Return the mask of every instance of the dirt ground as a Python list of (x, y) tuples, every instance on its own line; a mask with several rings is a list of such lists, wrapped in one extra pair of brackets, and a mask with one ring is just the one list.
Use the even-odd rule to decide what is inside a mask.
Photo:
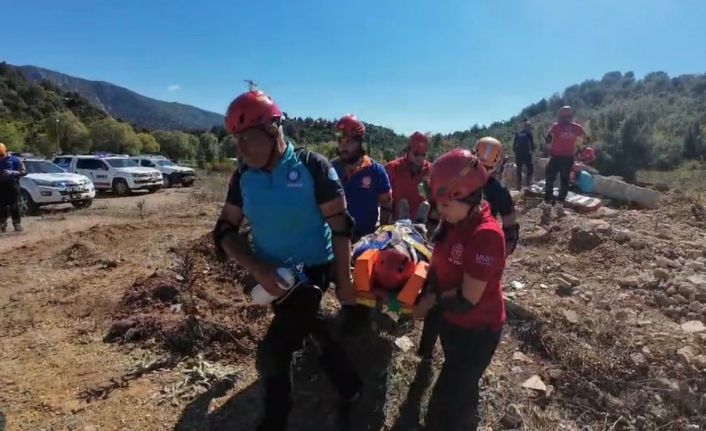
[[(0, 235), (0, 430), (252, 430), (260, 412), (261, 389), (253, 353), (270, 320), (269, 309), (250, 304), (242, 288), (252, 282), (237, 267), (217, 261), (208, 233), (217, 215), (221, 194), (203, 181), (191, 189), (174, 188), (149, 195), (97, 199), (92, 208), (82, 211), (56, 209), (25, 221), (25, 233)], [(534, 199), (518, 199), (525, 241), (508, 262), (505, 279), (509, 320), (501, 344), (483, 382), (483, 427), (487, 430), (515, 429), (534, 430), (704, 430), (706, 407), (706, 300), (706, 230), (703, 194), (667, 191), (659, 210), (641, 210), (612, 206), (591, 214), (573, 214), (542, 225)], [(413, 349), (405, 352), (394, 341), (404, 335), (417, 342), (420, 326), (396, 325), (394, 316), (375, 314), (370, 329), (345, 343), (366, 384), (351, 430), (420, 430), (430, 389), (443, 357), (438, 346), (433, 367), (421, 367)], [(336, 396), (314, 362), (314, 346), (307, 346), (297, 359), (294, 376), (296, 393), (291, 430), (335, 430)], [(335, 299), (328, 297), (325, 308), (334, 316)]]

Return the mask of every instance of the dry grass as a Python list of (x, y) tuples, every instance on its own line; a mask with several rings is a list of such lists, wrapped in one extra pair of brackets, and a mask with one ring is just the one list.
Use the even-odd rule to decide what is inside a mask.
[(189, 197), (190, 203), (194, 205), (207, 204), (216, 202), (221, 203), (225, 200), (231, 175), (230, 173), (204, 173), (199, 176), (196, 185), (196, 189)]

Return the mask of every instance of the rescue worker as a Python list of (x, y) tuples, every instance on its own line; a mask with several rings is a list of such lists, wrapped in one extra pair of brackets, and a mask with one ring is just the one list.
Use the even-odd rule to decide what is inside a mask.
[[(258, 349), (257, 365), (264, 380), (264, 417), (258, 430), (285, 430), (291, 403), (290, 365), (294, 351), (301, 349), (305, 338), (314, 337), (321, 353), (321, 365), (340, 394), (342, 418), (361, 392), (361, 382), (339, 344), (328, 331), (327, 322), (320, 313), (320, 302), (334, 273), (337, 287), (336, 293), (344, 309), (345, 320), (355, 320), (357, 305), (350, 272), (352, 219), (347, 210), (343, 188), (335, 170), (327, 159), (320, 155), (303, 149), (295, 150), (291, 142), (285, 140), (281, 123), (283, 114), (272, 99), (258, 90), (251, 90), (234, 99), (226, 112), (225, 130), (234, 136), (242, 166), (233, 174), (224, 207), (213, 232), (216, 249), (244, 267), (268, 293), (276, 298), (273, 303), (274, 318)], [(296, 268), (301, 285), (284, 291), (276, 274), (276, 267)], [(239, 229), (245, 217), (249, 221), (253, 245), (252, 250), (244, 236), (239, 235)]]
[(469, 150), (455, 149), (443, 155), (433, 164), (430, 175), (430, 187), (442, 220), (432, 254), (428, 289), (416, 306), (414, 313), (417, 318), (425, 317), (433, 308), (442, 312), (439, 333), (444, 354), (444, 361), (429, 403), (426, 422), (427, 430), (475, 430), (478, 424), (479, 380), (490, 363), (501, 336), (501, 331), (506, 319), (502, 289), (500, 284), (505, 265), (505, 239), (499, 224), (492, 215), (488, 203), (483, 201), (483, 188), (489, 176), (479, 160)]
[[(509, 191), (493, 174), (503, 160), (503, 147), (500, 141), (492, 137), (485, 137), (478, 140), (474, 146), (473, 153), (480, 161), (489, 175), (487, 183), (483, 186), (483, 197), (488, 204), (492, 216), (496, 218), (500, 215), (505, 241), (506, 257), (513, 253), (518, 243), (520, 230), (514, 205)], [(440, 313), (432, 311), (427, 316), (424, 322), (418, 353), (426, 362), (431, 360), (435, 343), (438, 336), (438, 330), (440, 322)]]
[[(385, 168), (391, 180), (394, 209), (394, 215), (395, 219), (411, 217), (418, 221), (424, 220), (429, 210), (428, 205), (421, 205), (425, 202), (425, 198), (419, 191), (420, 185), (427, 180), (431, 164), (426, 158), (428, 153), (429, 141), (428, 136), (419, 132), (415, 132), (410, 136), (408, 145), (403, 156), (387, 163)], [(400, 204), (403, 200), (407, 201), (408, 209), (402, 204), (402, 208)], [(406, 214), (400, 210), (407, 209)]]
[(579, 141), (583, 139), (585, 144), (590, 140), (582, 126), (573, 121), (573, 109), (569, 106), (563, 106), (558, 112), (557, 121), (551, 127), (544, 141), (549, 145), (550, 160), (546, 168), (546, 179), (543, 209), (544, 215), (548, 216), (557, 201), (554, 196), (553, 187), (557, 174), (560, 176), (560, 185), (558, 198), (559, 204), (556, 208), (557, 217), (565, 215), (564, 202), (568, 193), (570, 184), (570, 176), (574, 162), (574, 155)]
[(576, 151), (576, 158), (578, 162), (584, 165), (589, 166), (593, 166), (596, 160), (596, 154), (594, 148), (587, 146), (583, 148)]
[(3, 143), (0, 143), (0, 232), (6, 232), (8, 215), (11, 217), (13, 225), (15, 231), (22, 231), (21, 216), (19, 207), (20, 191), (19, 179), (26, 174), (25, 166), (21, 159), (11, 154)]
[[(533, 160), (533, 155), (535, 148), (534, 140), (531, 128), (531, 124), (529, 120), (525, 118), (521, 130), (515, 133), (513, 141), (513, 151), (515, 155), (517, 182), (517, 190), (522, 190), (523, 186), (527, 188), (531, 185), (534, 171)], [(527, 171), (526, 181), (523, 183), (523, 168), (526, 167)]]
[(519, 226), (515, 209), (510, 192), (504, 184), (493, 175), (503, 161), (503, 150), (502, 143), (494, 137), (485, 137), (478, 140), (474, 146), (473, 152), (479, 159), (489, 174), (489, 179), (483, 189), (484, 199), (489, 203), (491, 214), (495, 217), (500, 216), (503, 230), (506, 242), (506, 252), (509, 256), (515, 249), (519, 240)]
[(339, 120), (336, 125), (336, 130), (338, 141), (338, 157), (331, 162), (343, 184), (348, 210), (355, 221), (352, 240), (354, 243), (363, 236), (375, 231), (378, 221), (382, 224), (389, 224), (392, 212), (392, 200), (389, 177), (383, 166), (366, 155), (363, 145), (365, 137), (365, 125), (353, 115), (346, 115)]

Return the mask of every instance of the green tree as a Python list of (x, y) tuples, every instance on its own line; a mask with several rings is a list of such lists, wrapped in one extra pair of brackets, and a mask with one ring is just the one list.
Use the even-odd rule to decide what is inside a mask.
[(152, 133), (152, 135), (158, 143), (162, 152), (171, 159), (176, 161), (186, 159), (194, 159), (196, 148), (191, 145), (189, 138), (190, 135), (182, 132), (160, 131), (156, 131)]
[(690, 127), (688, 127), (684, 140), (684, 157), (692, 159), (700, 159), (706, 157), (706, 141), (702, 132), (702, 128), (698, 121), (694, 121)]
[(27, 134), (24, 124), (17, 122), (0, 120), (0, 141), (6, 145), (10, 151), (17, 152), (24, 151)]
[(93, 123), (90, 128), (90, 134), (94, 150), (117, 153), (139, 154), (141, 147), (141, 142), (134, 130), (127, 124), (119, 122), (112, 118), (107, 118)]
[(91, 147), (91, 137), (88, 128), (70, 111), (67, 110), (48, 117), (44, 123), (44, 132), (48, 140), (54, 143), (54, 148), (50, 153), (57, 151), (61, 153), (74, 154), (79, 154), (88, 152)]
[(214, 133), (207, 132), (200, 135), (199, 139), (199, 143), (196, 155), (197, 162), (200, 167), (205, 167), (206, 163), (210, 163), (220, 157), (220, 153), (218, 143), (218, 139)]
[(235, 138), (231, 135), (226, 135), (220, 143), (220, 158), (233, 158), (237, 157), (236, 147), (235, 142)]
[(157, 154), (160, 152), (160, 148), (159, 144), (153, 136), (148, 133), (138, 133), (137, 136), (141, 143), (141, 152), (147, 154)]

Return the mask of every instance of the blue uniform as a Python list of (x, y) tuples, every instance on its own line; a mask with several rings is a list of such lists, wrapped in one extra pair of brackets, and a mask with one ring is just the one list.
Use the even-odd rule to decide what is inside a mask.
[(339, 160), (334, 160), (333, 165), (342, 180), (349, 212), (355, 221), (353, 238), (359, 238), (375, 231), (379, 216), (379, 195), (390, 192), (391, 188), (388, 174), (382, 165), (372, 160), (368, 156), (364, 156), (361, 164), (350, 176), (346, 176), (345, 167)]
[[(17, 175), (7, 173), (9, 171), (15, 172), (19, 171), (22, 164), (21, 159), (13, 155), (8, 155), (7, 157), (0, 159), (0, 182), (7, 182), (14, 181), (18, 179)], [(7, 172), (3, 174), (3, 170), (4, 171)]]
[(325, 265), (333, 260), (333, 254), (330, 228), (321, 214), (319, 205), (333, 200), (345, 194), (335, 170), (327, 159), (320, 155), (303, 150), (295, 150), (289, 142), (284, 154), (271, 172), (246, 167), (235, 172), (232, 178), (227, 197), (227, 202), (241, 208), (251, 227), (255, 254), (260, 258), (272, 264), (279, 265), (285, 264), (294, 265), (302, 264), (307, 267)]

